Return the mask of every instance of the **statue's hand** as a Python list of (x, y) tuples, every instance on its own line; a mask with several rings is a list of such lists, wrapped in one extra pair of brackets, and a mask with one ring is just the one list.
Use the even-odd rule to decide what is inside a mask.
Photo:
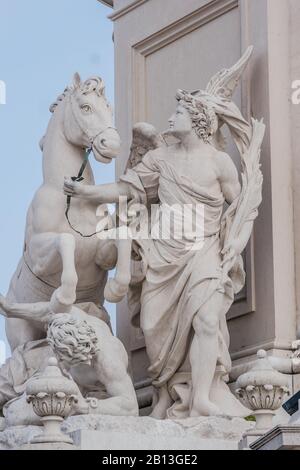
[(229, 244), (224, 247), (221, 253), (223, 255), (223, 259), (221, 263), (221, 267), (224, 268), (226, 265), (226, 268), (230, 270), (232, 266), (233, 266), (236, 259), (240, 254), (241, 250), (240, 251), (240, 246), (238, 242), (238, 240), (234, 240)]
[(65, 177), (63, 190), (65, 195), (74, 197), (83, 198), (88, 198), (89, 196), (89, 186), (82, 184), (84, 183), (73, 181), (72, 178), (66, 177)]
[(89, 414), (89, 405), (87, 401), (87, 400), (80, 396), (78, 402), (73, 405), (72, 414), (73, 415), (84, 415)]

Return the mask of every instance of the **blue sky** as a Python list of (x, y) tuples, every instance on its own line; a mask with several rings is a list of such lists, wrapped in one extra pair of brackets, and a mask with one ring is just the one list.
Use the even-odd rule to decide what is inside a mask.
[[(105, 79), (107, 96), (113, 104), (114, 67), (112, 33), (112, 23), (106, 18), (111, 10), (95, 0), (0, 0), (0, 79), (6, 83), (6, 105), (0, 105), (0, 208), (1, 212), (0, 247), (0, 292), (6, 294), (11, 277), (22, 253), (26, 213), (35, 191), (41, 183), (41, 153), (37, 143), (43, 135), (50, 118), (49, 106), (71, 81), (74, 72), (78, 71), (84, 79), (96, 74)], [(114, 165), (104, 166), (97, 164), (94, 168), (97, 182), (110, 182), (114, 180)], [(4, 321), (0, 317), (0, 340), (5, 340)], [(113, 319), (115, 310), (113, 306), (108, 306)]]

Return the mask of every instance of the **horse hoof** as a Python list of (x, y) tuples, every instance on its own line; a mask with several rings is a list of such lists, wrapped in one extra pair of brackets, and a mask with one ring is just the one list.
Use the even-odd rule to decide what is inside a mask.
[(61, 286), (55, 293), (55, 297), (59, 304), (63, 305), (64, 306), (68, 306), (73, 305), (76, 301), (76, 293), (72, 292), (64, 292), (64, 291)]
[(104, 294), (104, 296), (107, 301), (111, 303), (117, 303), (121, 301), (126, 295), (127, 294), (129, 285), (127, 284), (120, 284), (117, 280), (113, 279), (109, 279), (105, 287)]

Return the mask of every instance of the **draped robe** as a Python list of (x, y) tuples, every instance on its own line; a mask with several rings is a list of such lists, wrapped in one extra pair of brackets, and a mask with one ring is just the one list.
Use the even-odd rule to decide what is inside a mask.
[(204, 209), (204, 238), (201, 246), (196, 246), (197, 240), (184, 233), (182, 238), (173, 237), (159, 238), (138, 239), (134, 242), (141, 258), (142, 274), (139, 291), (133, 283), (129, 297), (129, 306), (131, 311), (133, 325), (141, 327), (145, 338), (147, 352), (150, 362), (149, 373), (155, 387), (167, 386), (173, 404), (167, 412), (168, 417), (188, 417), (192, 394), (191, 371), (189, 352), (194, 333), (192, 324), (195, 317), (201, 313), (211, 314), (205, 311), (207, 301), (219, 292), (223, 297), (222, 309), (220, 313), (219, 346), (217, 365), (223, 366), (226, 375), (231, 369), (231, 359), (228, 351), (229, 337), (225, 316), (234, 300), (234, 293), (239, 291), (244, 283), (245, 277), (240, 258), (233, 277), (226, 276), (226, 283), (222, 282), (221, 253), (221, 226), (223, 210), (225, 200), (220, 188), (208, 190), (189, 177), (180, 175), (173, 164), (151, 152), (146, 155), (142, 162), (122, 176), (121, 181), (130, 183), (133, 201), (149, 205), (158, 200), (159, 210), (163, 218), (166, 209), (175, 204), (183, 206), (189, 204), (194, 206), (202, 204)]

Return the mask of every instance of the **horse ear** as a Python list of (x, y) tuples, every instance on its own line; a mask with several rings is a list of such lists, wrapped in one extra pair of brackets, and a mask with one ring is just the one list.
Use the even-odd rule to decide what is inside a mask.
[(81, 78), (78, 72), (77, 71), (74, 75), (73, 80), (73, 84), (75, 88), (79, 88), (81, 84)]

